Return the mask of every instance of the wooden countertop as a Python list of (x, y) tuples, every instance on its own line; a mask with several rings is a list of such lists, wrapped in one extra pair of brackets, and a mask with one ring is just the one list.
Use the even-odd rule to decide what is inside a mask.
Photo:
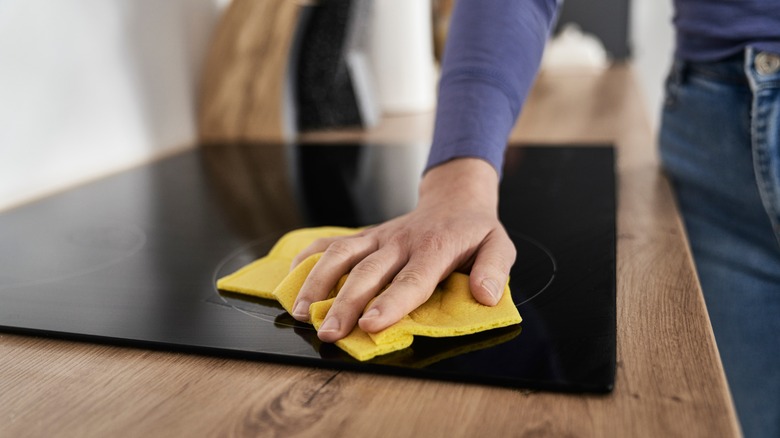
[[(604, 72), (544, 72), (540, 76), (511, 139), (516, 141), (540, 143), (573, 142), (609, 142), (618, 145), (617, 378), (614, 392), (608, 396), (554, 394), (338, 371), (20, 336), (0, 333), (0, 436), (223, 436), (599, 436), (665, 436), (706, 437), (739, 435), (739, 430), (706, 312), (669, 184), (658, 169), (654, 141), (630, 67), (617, 65)], [(429, 140), (433, 114), (387, 118), (382, 125), (367, 132), (336, 132), (307, 135), (305, 139)]]

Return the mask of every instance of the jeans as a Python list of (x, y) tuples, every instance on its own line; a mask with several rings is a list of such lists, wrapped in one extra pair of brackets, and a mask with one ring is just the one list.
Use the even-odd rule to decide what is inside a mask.
[(780, 57), (748, 49), (743, 54), (723, 61), (708, 63), (694, 63), (676, 60), (667, 81), (660, 137), (660, 149), (663, 166), (672, 183), (683, 218), (714, 333), (742, 429), (746, 437), (780, 437), (780, 84)]

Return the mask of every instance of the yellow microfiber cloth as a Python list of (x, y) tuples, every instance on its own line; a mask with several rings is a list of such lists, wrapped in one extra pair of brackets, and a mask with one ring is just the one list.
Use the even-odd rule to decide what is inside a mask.
[[(513, 302), (507, 284), (502, 299), (495, 307), (481, 305), (471, 295), (468, 278), (465, 274), (453, 273), (437, 286), (431, 297), (422, 305), (397, 323), (380, 332), (371, 334), (363, 331), (357, 326), (344, 338), (335, 344), (355, 358), (362, 361), (405, 348), (411, 345), (415, 335), (434, 337), (460, 336), (520, 323), (521, 318)], [(334, 227), (323, 227), (295, 230), (283, 236), (266, 256), (217, 281), (218, 289), (276, 300), (289, 312), (305, 279), (322, 254), (313, 254), (289, 272), (292, 258), (317, 238), (352, 234), (360, 230)], [(331, 293), (328, 299), (310, 304), (311, 321), (315, 328), (319, 328), (345, 280), (345, 275)]]
[(266, 299), (276, 299), (272, 292), (290, 272), (290, 267), (295, 256), (318, 238), (323, 238), (350, 235), (356, 233), (357, 229), (337, 227), (318, 227), (301, 229), (290, 232), (281, 237), (272, 248), (267, 255), (243, 267), (237, 271), (218, 280), (217, 285), (218, 289), (250, 295)]

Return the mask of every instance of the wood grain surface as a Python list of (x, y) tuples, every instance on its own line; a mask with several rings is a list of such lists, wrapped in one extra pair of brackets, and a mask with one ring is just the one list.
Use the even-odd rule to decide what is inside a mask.
[[(5, 436), (352, 436), (449, 437), (474, 436), (563, 437), (732, 437), (740, 434), (714, 340), (669, 184), (658, 168), (654, 143), (630, 67), (619, 65), (604, 71), (543, 72), (537, 81), (523, 115), (511, 137), (516, 141), (543, 143), (613, 142), (618, 146), (617, 379), (613, 394), (603, 396), (556, 394), (337, 371), (0, 334), (0, 435)], [(374, 130), (306, 135), (309, 140), (374, 139), (429, 141), (433, 115), (422, 114), (386, 120)]]
[(233, 0), (215, 29), (205, 63), (199, 95), (198, 110), (199, 141), (221, 143), (235, 141), (283, 141), (292, 139), (291, 127), (295, 125), (286, 95), (288, 64), (296, 29), (304, 0)]

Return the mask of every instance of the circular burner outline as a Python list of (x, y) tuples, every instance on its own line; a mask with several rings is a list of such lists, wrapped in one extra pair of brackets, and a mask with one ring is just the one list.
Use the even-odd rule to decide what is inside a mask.
[[(216, 285), (221, 270), (233, 259), (238, 255), (250, 248), (257, 246), (262, 243), (266, 243), (274, 237), (265, 237), (256, 239), (240, 246), (221, 259), (214, 271), (212, 277), (212, 286), (216, 295), (223, 303), (231, 308), (249, 316), (269, 322), (274, 323), (278, 315), (270, 315), (252, 312), (237, 307), (227, 300), (220, 292)], [(303, 326), (299, 327), (314, 331), (313, 327)], [(292, 327), (294, 325), (282, 324), (287, 327)], [(275, 239), (278, 240), (280, 236)], [(254, 298), (261, 299), (259, 297)]]
[[(293, 325), (275, 321), (279, 315), (271, 315), (255, 312), (240, 308), (227, 300), (220, 292), (216, 285), (221, 270), (233, 259), (248, 249), (257, 246), (262, 243), (266, 243), (275, 238), (271, 237), (265, 237), (253, 240), (237, 248), (221, 259), (215, 268), (212, 277), (212, 287), (217, 297), (226, 305), (248, 316), (284, 326), (315, 331), (312, 326), (303, 324), (295, 324)], [(524, 300), (514, 305), (518, 308), (538, 296), (550, 287), (554, 280), (557, 272), (557, 262), (551, 250), (536, 239), (528, 235), (509, 228), (507, 228), (507, 234), (523, 239), (539, 249), (546, 255), (552, 265), (552, 272), (550, 277), (546, 284), (532, 295)], [(262, 299), (258, 297), (253, 298)]]
[(130, 232), (134, 235), (139, 238), (135, 245), (115, 258), (91, 266), (86, 268), (65, 274), (14, 283), (4, 284), (0, 284), (0, 290), (4, 290), (16, 288), (20, 288), (56, 282), (82, 276), (96, 272), (119, 263), (139, 252), (147, 244), (147, 235), (140, 227), (134, 224), (112, 224), (108, 225), (103, 224), (99, 225), (89, 225), (94, 228), (112, 226)]
[(552, 273), (547, 283), (538, 291), (528, 298), (519, 303), (516, 303), (516, 308), (530, 301), (543, 292), (553, 283), (558, 269), (557, 265), (557, 261), (552, 252), (552, 251), (536, 239), (524, 233), (522, 233), (510, 228), (506, 228), (508, 234), (519, 237), (529, 242), (544, 252), (549, 259), (552, 265)]

